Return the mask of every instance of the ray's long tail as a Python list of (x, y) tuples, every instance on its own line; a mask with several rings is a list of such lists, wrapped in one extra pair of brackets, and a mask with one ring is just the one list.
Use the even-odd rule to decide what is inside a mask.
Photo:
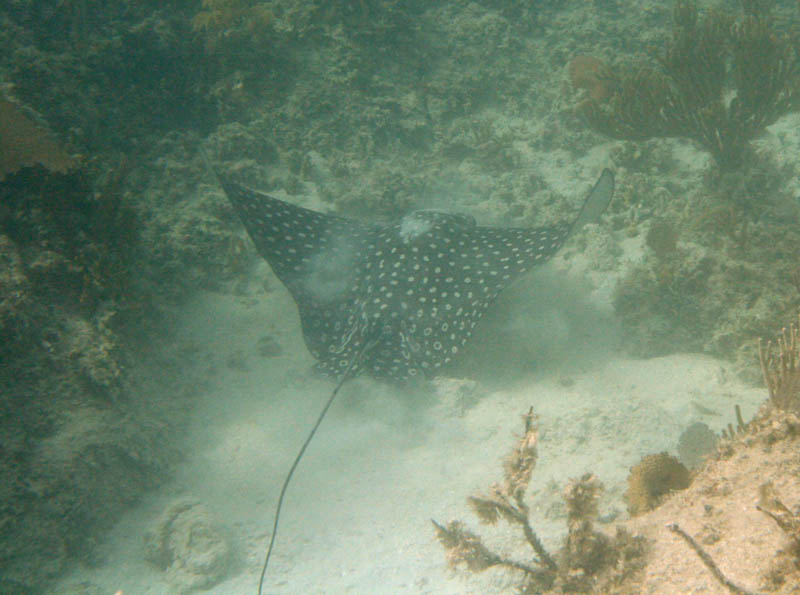
[(270, 540), (258, 583), (258, 595), (262, 595), (263, 586), (268, 566), (275, 542), (279, 522), (280, 514), (287, 489), (294, 472), (299, 464), (306, 450), (327, 413), (334, 400), (344, 383), (353, 376), (354, 366), (364, 355), (368, 350), (376, 344), (377, 338), (373, 337), (372, 340), (365, 341), (361, 349), (353, 355), (345, 371), (330, 395), (311, 430), (293, 462), (286, 476), (281, 489), (276, 509)]

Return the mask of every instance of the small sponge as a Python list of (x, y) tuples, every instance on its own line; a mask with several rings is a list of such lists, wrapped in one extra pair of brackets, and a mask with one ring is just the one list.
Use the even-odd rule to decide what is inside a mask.
[(645, 456), (639, 463), (632, 468), (628, 480), (628, 488), (625, 495), (628, 505), (628, 511), (633, 516), (641, 514), (658, 506), (663, 496), (671, 491), (684, 489), (688, 487), (690, 482), (690, 474), (686, 467), (674, 457), (663, 451), (662, 453)]

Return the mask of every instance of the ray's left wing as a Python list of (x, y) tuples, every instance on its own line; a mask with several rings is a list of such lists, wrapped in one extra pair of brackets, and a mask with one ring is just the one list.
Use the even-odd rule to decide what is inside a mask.
[(246, 228), (260, 255), (267, 260), (276, 275), (289, 290), (298, 308), (305, 341), (309, 350), (318, 359), (338, 348), (346, 331), (346, 321), (353, 315), (355, 282), (363, 266), (366, 243), (374, 228), (356, 221), (303, 208), (243, 186), (224, 176), (218, 176), (225, 192)]

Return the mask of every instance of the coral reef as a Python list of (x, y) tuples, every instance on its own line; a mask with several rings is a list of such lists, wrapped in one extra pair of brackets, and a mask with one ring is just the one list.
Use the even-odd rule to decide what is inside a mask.
[(737, 423), (736, 429), (732, 423), (728, 423), (726, 428), (722, 430), (722, 438), (727, 439), (733, 439), (738, 435), (746, 432), (748, 425), (743, 419), (740, 406), (738, 404), (734, 406)]
[(261, 3), (253, 4), (244, 0), (202, 0), (202, 9), (192, 18), (192, 26), (195, 31), (205, 32), (216, 37), (221, 37), (229, 34), (234, 27), (245, 27), (249, 32), (268, 26), (274, 18), (267, 3)]
[[(702, 350), (712, 326), (709, 310), (724, 310), (724, 305), (706, 298), (720, 276), (716, 259), (705, 252), (678, 246), (675, 250), (658, 253), (661, 257), (646, 261), (632, 268), (615, 288), (614, 305), (626, 331), (626, 340), (630, 351), (648, 356), (670, 353), (678, 346), (683, 350)], [(662, 244), (654, 244), (655, 248), (663, 248)]]
[(87, 7), (87, 2), (51, 2), (38, 0), (24, 5), (3, 5), (3, 33), (0, 37), (2, 80), (12, 83), (15, 98), (41, 115), (58, 137), (66, 140), (71, 148), (86, 156), (105, 151), (122, 151), (140, 154), (172, 129), (188, 127), (206, 129), (216, 121), (216, 110), (209, 94), (202, 39), (191, 34), (190, 20), (176, 7), (168, 7), (150, 0), (132, 5), (109, 3)]
[(658, 506), (662, 498), (673, 491), (686, 489), (690, 482), (689, 472), (685, 466), (674, 457), (666, 453), (646, 455), (639, 463), (632, 468), (628, 480), (628, 487), (625, 494), (629, 512), (633, 516), (641, 514)]
[(674, 224), (663, 218), (656, 218), (650, 224), (645, 235), (645, 244), (652, 252), (655, 257), (660, 260), (666, 259), (672, 256), (677, 249), (679, 234)]
[[(595, 75), (599, 82), (590, 85), (589, 98), (578, 107), (593, 128), (613, 138), (639, 140), (657, 137), (686, 137), (694, 140), (711, 153), (721, 169), (729, 171), (745, 164), (748, 142), (783, 115), (800, 109), (800, 64), (797, 49), (788, 38), (774, 30), (763, 3), (745, 3), (745, 15), (738, 20), (718, 10), (712, 10), (700, 22), (695, 0), (676, 0), (674, 11), (675, 27), (671, 43), (659, 58), (660, 69), (642, 67), (614, 77), (606, 67), (595, 66), (595, 72), (605, 72), (604, 76)], [(606, 102), (607, 92), (597, 90), (616, 80), (615, 90)], [(585, 77), (579, 77), (577, 87), (587, 87)]]
[[(630, 203), (617, 218), (614, 226), (636, 238), (636, 243), (644, 248), (642, 258), (625, 271), (614, 291), (614, 306), (624, 328), (623, 343), (631, 353), (653, 356), (667, 354), (677, 350), (703, 352), (735, 360), (750, 379), (756, 380), (760, 374), (754, 357), (755, 338), (764, 335), (796, 311), (797, 289), (791, 280), (796, 264), (790, 253), (800, 244), (800, 235), (793, 224), (794, 210), (790, 178), (767, 163), (768, 159), (762, 155), (762, 159), (750, 167), (746, 176), (735, 172), (704, 181), (702, 176), (692, 177), (684, 183), (676, 181), (673, 175), (633, 173), (621, 184), (620, 199)], [(649, 146), (642, 148), (644, 163), (637, 168), (649, 169), (653, 159), (661, 156)]]
[[(676, 494), (656, 510), (638, 517), (631, 523), (632, 529), (652, 539), (652, 549), (643, 578), (643, 586), (653, 592), (695, 592), (702, 590), (714, 593), (795, 592), (800, 576), (800, 553), (797, 547), (797, 513), (800, 509), (796, 496), (800, 487), (796, 454), (800, 435), (800, 420), (795, 413), (782, 411), (767, 403), (743, 431), (720, 442), (718, 450), (696, 471), (690, 487)], [(694, 550), (696, 556), (686, 556), (687, 550)]]
[(38, 166), (24, 169), (8, 177), (0, 186), (0, 197), (4, 205), (0, 212), (0, 231), (20, 247), (34, 249), (25, 251), (25, 270), (36, 290), (42, 294), (52, 291), (59, 301), (84, 312), (92, 312), (104, 301), (114, 299), (121, 302), (131, 290), (132, 251), (138, 240), (139, 220), (131, 205), (126, 201), (117, 176), (125, 176), (125, 165), (104, 163), (105, 171), (98, 171), (97, 165), (67, 174), (47, 171)]
[[(796, 455), (800, 431), (798, 412), (779, 396), (781, 388), (792, 384), (778, 381), (791, 372), (793, 326), (780, 334), (778, 356), (769, 348), (760, 350), (760, 360), (766, 384), (771, 385), (769, 398), (751, 421), (745, 423), (736, 406), (737, 430), (730, 426), (715, 450), (694, 473), (691, 486), (677, 493), (658, 509), (631, 522), (635, 530), (653, 538), (653, 548), (640, 586), (653, 592), (668, 591), (694, 592), (700, 590), (752, 594), (754, 585), (758, 585), (758, 592), (795, 593), (800, 576), (800, 503), (794, 498), (800, 488), (798, 461)], [(664, 527), (697, 554), (696, 561), (689, 562), (674, 540), (666, 540), (663, 532)], [(774, 527), (765, 526), (759, 512), (774, 521)]]
[(137, 389), (130, 385), (129, 350), (122, 347), (125, 323), (143, 299), (132, 283), (131, 267), (139, 220), (124, 199), (119, 186), (125, 167), (97, 171), (92, 164), (68, 173), (49, 171), (42, 166), (23, 167), (0, 182), (0, 353), (0, 384), (3, 388), (0, 402), (2, 507), (0, 521), (4, 528), (0, 546), (0, 562), (4, 569), (0, 592), (40, 591), (74, 559), (90, 560), (97, 533), (109, 527), (121, 510), (156, 483), (173, 455), (162, 424), (144, 413)]
[[(414, 208), (446, 205), (484, 218), (507, 217), (524, 226), (558, 218), (571, 209), (564, 183), (580, 177), (598, 138), (573, 115), (560, 113), (562, 67), (573, 55), (600, 52), (606, 61), (575, 62), (573, 77), (597, 103), (613, 102), (618, 56), (646, 50), (668, 13), (661, 3), (650, 3), (620, 16), (621, 3), (425, 2), (324, 2), (217, 0), (202, 3), (98, 3), (33, 1), (4, 3), (0, 11), (0, 80), (12, 81), (24, 113), (37, 127), (30, 139), (46, 128), (82, 156), (83, 171), (63, 176), (58, 162), (36, 157), (41, 166), (6, 175), (0, 199), (0, 380), (2, 525), (0, 592), (40, 591), (74, 559), (91, 557), (92, 543), (122, 510), (165, 475), (176, 418), (158, 399), (167, 391), (173, 408), (181, 409), (181, 393), (136, 376), (135, 364), (157, 348), (136, 349), (148, 326), (165, 325), (158, 312), (199, 289), (226, 290), (246, 277), (253, 259), (228, 208), (211, 187), (196, 148), (207, 141), (222, 162), (245, 171), (270, 191), (286, 190), (298, 204), (391, 218)], [(751, 336), (763, 335), (797, 298), (792, 276), (798, 238), (774, 228), (787, 220), (765, 206), (776, 196), (794, 200), (792, 132), (781, 132), (781, 167), (732, 181), (709, 177), (703, 191), (722, 186), (731, 205), (689, 191), (696, 181), (673, 153), (673, 142), (625, 143), (609, 150), (626, 169), (624, 199), (612, 206), (618, 231), (635, 236), (655, 211), (664, 217), (647, 232), (648, 261), (623, 286), (618, 309), (647, 354), (694, 348), (729, 355)], [(454, 413), (470, 407), (475, 396), (453, 387)], [(776, 482), (776, 490), (791, 509), (791, 490)], [(279, 349), (269, 339), (258, 346), (266, 357)], [(169, 386), (168, 369), (159, 368), (159, 382)], [(272, 278), (256, 275), (255, 292)], [(682, 219), (670, 211), (693, 204)]]
[[(246, 0), (203, 0), (201, 9), (192, 19), (192, 30), (203, 39), (206, 51), (209, 55), (220, 61), (236, 60), (235, 56), (245, 51), (248, 59), (257, 59), (268, 63), (271, 48), (270, 38), (274, 17), (269, 3), (262, 2), (256, 3)], [(227, 70), (232, 64), (225, 64), (223, 69)]]

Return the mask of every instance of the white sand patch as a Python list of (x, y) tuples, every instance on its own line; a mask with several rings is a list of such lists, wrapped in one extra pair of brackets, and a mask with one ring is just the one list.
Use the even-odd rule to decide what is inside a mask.
[[(540, 417), (541, 434), (539, 460), (528, 497), (532, 507), (532, 523), (550, 549), (555, 550), (564, 530), (559, 493), (567, 480), (591, 469), (607, 486), (600, 513), (610, 517), (626, 515), (621, 496), (629, 467), (644, 454), (675, 449), (680, 431), (698, 419), (717, 429), (734, 420), (733, 407), (738, 403), (748, 417), (765, 394), (737, 383), (726, 364), (705, 356), (677, 355), (644, 361), (626, 360), (606, 353), (580, 368), (556, 374), (549, 368), (538, 369), (511, 389), (493, 391), (470, 382), (435, 383), (404, 392), (363, 378), (347, 384), (309, 448), (288, 492), (267, 583), (266, 593), (459, 593), (512, 592), (516, 577), (497, 571), (477, 576), (449, 571), (429, 520), (459, 518), (488, 535), (493, 543), (506, 549), (515, 543), (516, 535), (480, 528), (465, 504), (465, 497), (486, 487), (500, 477), (499, 459), (507, 452), (520, 428), (520, 417), (531, 405)], [(231, 535), (237, 561), (225, 581), (207, 592), (219, 594), (254, 593), (282, 480), (333, 385), (308, 371), (312, 361), (302, 345), (297, 320), (288, 297), (278, 290), (264, 297), (207, 296), (183, 311), (187, 323), (178, 341), (191, 342), (203, 351), (188, 371), (204, 381), (197, 393), (186, 460), (171, 483), (123, 518), (100, 549), (106, 563), (97, 568), (76, 570), (64, 583), (90, 581), (108, 593), (121, 588), (126, 594), (174, 592), (161, 571), (144, 561), (142, 538), (168, 504), (180, 496), (202, 501)], [(275, 358), (259, 357), (256, 348), (267, 318), (275, 322), (270, 331), (278, 337), (285, 353)]]

